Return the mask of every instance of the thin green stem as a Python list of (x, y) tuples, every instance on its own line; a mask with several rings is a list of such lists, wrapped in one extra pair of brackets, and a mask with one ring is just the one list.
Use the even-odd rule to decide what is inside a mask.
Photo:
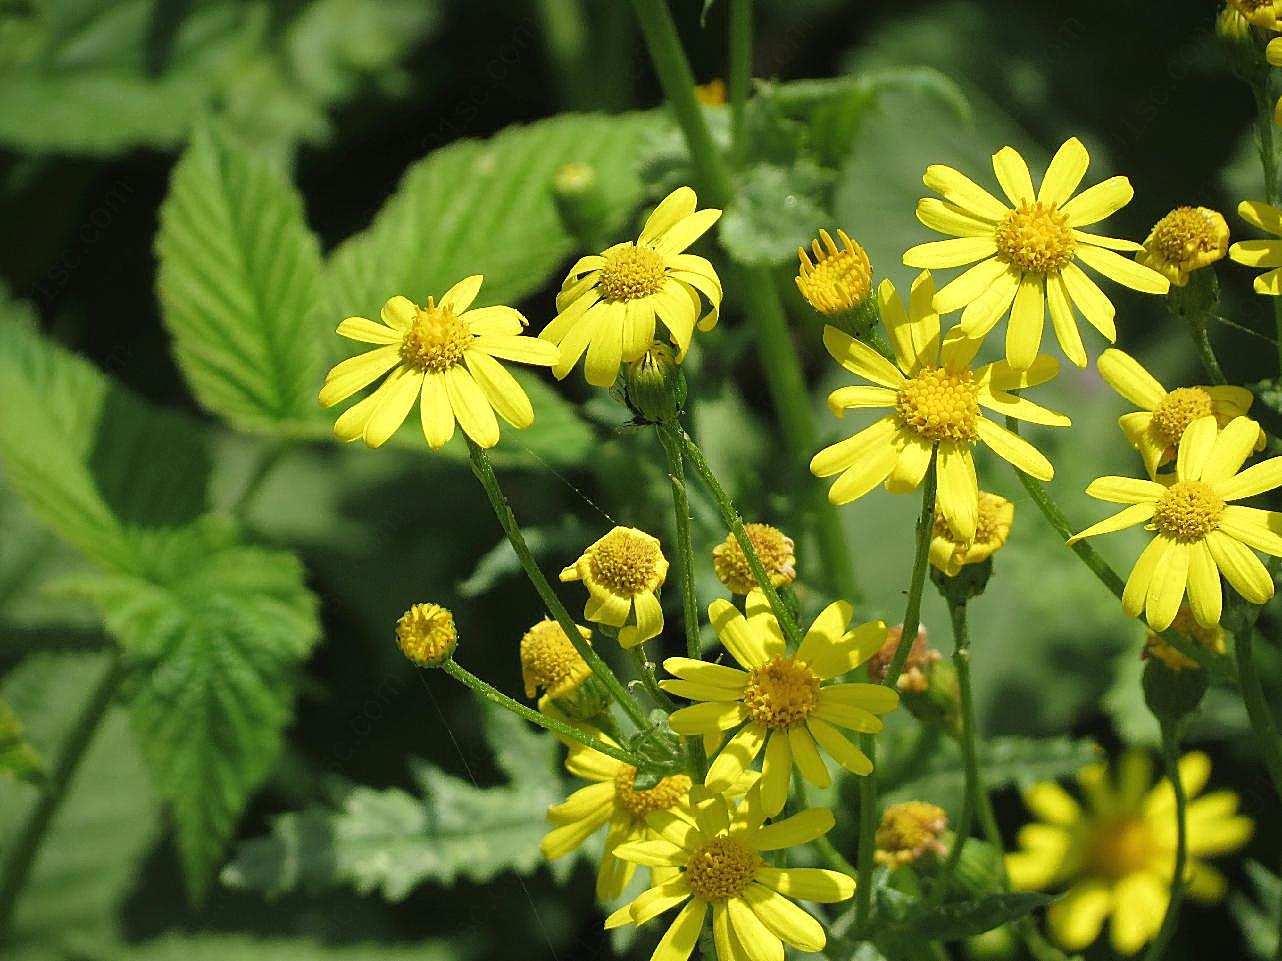
[[(834, 847), (825, 834), (810, 842), (830, 868), (854, 877), (857, 869)], [(794, 789), (798, 810), (806, 810), (809, 805), (804, 779), (798, 771), (794, 771), (793, 781)]]
[(647, 693), (657, 706), (670, 713), (676, 710), (677, 706), (668, 694), (661, 689), (655, 671), (655, 664), (648, 659), (642, 643), (631, 648), (628, 652), (639, 678)]
[(111, 649), (109, 660), (63, 743), (56, 763), (40, 787), (41, 792), (12, 847), (0, 877), (0, 945), (7, 939), (16, 905), (52, 819), (58, 810), (80, 762), (86, 753), (127, 672), (123, 658), (117, 650)]
[(729, 95), (731, 110), (731, 160), (736, 167), (742, 165), (746, 154), (746, 110), (751, 80), (753, 21), (752, 0), (729, 0)]
[(800, 642), (800, 633), (794, 618), (771, 582), (747, 534), (742, 520), (729, 495), (722, 487), (712, 471), (698, 446), (687, 433), (681, 432), (685, 455), (717, 503), (725, 523), (735, 537), (741, 548), (757, 583), (767, 598), (773, 613), (790, 645), (795, 648)]
[[(1043, 484), (1017, 468), (1012, 468), (1019, 481), (1051, 527), (1067, 542), (1076, 534), (1072, 526)], [(1213, 654), (1203, 646), (1169, 628), (1160, 634), (1171, 646), (1197, 662), (1215, 677), (1236, 684), (1236, 674), (1225, 658)], [(1119, 600), (1123, 597), (1125, 583), (1088, 541), (1077, 541), (1068, 546), (1074, 553)], [(1018, 421), (1009, 416), (1005, 419), (1007, 428), (1018, 435)]]
[(1264, 693), (1256, 667), (1253, 648), (1254, 630), (1250, 625), (1235, 635), (1235, 648), (1241, 691), (1251, 726), (1262, 751), (1266, 769), (1276, 793), (1282, 799), (1282, 746), (1274, 719)]
[(1179, 914), (1186, 888), (1187, 838), (1187, 800), (1179, 769), (1179, 741), (1178, 722), (1162, 722), (1163, 753), (1167, 775), (1174, 793), (1177, 837), (1174, 870), (1170, 885), (1170, 896), (1166, 912), (1159, 930), (1145, 955), (1144, 961), (1161, 961), (1177, 927)]
[(451, 659), (441, 666), (442, 670), (483, 698), (557, 735), (577, 742), (640, 770), (648, 766), (653, 770), (653, 764), (624, 750), (585, 733), (581, 730), (529, 707), (508, 696)]
[[(871, 921), (872, 899), (872, 874), (874, 867), (875, 835), (878, 824), (877, 793), (874, 774), (870, 774), (858, 780), (859, 809), (858, 836), (856, 855), (858, 884), (856, 888), (855, 911), (855, 930), (863, 930)], [(875, 763), (876, 743), (872, 734), (860, 734), (860, 749)]]
[(1192, 325), (1191, 331), (1194, 343), (1205, 371), (1212, 384), (1217, 385), (1226, 385), (1228, 382), (1218, 361), (1211, 344), (1206, 323)]
[(674, 506), (678, 558), (680, 567), (681, 591), (687, 656), (695, 660), (701, 657), (698, 602), (695, 583), (695, 574), (689, 502), (685, 484), (685, 475), (680, 428), (667, 425), (657, 425), (657, 432), (666, 456)]
[(967, 604), (946, 595), (952, 627), (954, 644), (953, 660), (958, 680), (959, 706), (961, 717), (961, 747), (963, 755), (965, 784), (962, 810), (955, 826), (955, 842), (947, 860), (946, 869), (950, 876), (959, 862), (966, 841), (970, 833), (975, 813), (977, 794), (981, 791), (975, 744), (975, 728), (969, 669), (970, 650), (967, 620)]
[(257, 452), (256, 462), (231, 504), (230, 511), (235, 518), (242, 520), (247, 516), (256, 495), (267, 478), (280, 462), (289, 448), (289, 441), (283, 438), (267, 442), (261, 450)]
[(642, 708), (628, 693), (619, 679), (590, 644), (581, 635), (573, 619), (555, 593), (528, 546), (510, 504), (502, 490), (497, 477), (485, 451), (468, 438), (468, 443), (473, 471), (485, 491), (498, 520), (517, 556), (522, 568), (537, 592), (578, 653), (582, 656), (594, 674), (637, 727), (642, 730), (649, 728), (649, 722)]
[(582, 109), (590, 106), (590, 98), (595, 95), (593, 77), (588, 68), (589, 39), (587, 21), (580, 0), (539, 0), (535, 6), (553, 79), (563, 109)]
[[(1265, 70), (1252, 86), (1256, 107), (1256, 125), (1259, 153), (1263, 173), (1266, 204), (1275, 205), (1279, 204), (1278, 183), (1278, 162), (1275, 141), (1274, 101), (1269, 89), (1271, 71)], [(1282, 371), (1282, 307), (1281, 298), (1272, 298), (1277, 336), (1279, 367)]]

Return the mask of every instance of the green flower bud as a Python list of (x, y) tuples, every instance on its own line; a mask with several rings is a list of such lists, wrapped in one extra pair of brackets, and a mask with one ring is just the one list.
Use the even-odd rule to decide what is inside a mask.
[(684, 376), (671, 346), (655, 341), (641, 358), (627, 365), (624, 372), (624, 399), (638, 421), (645, 423), (669, 423), (675, 420), (683, 410), (687, 391)]

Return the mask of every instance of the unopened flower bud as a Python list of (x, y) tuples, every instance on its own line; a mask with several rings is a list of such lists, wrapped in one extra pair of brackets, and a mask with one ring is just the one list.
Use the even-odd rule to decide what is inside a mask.
[(452, 613), (447, 609), (432, 603), (417, 603), (405, 612), (397, 622), (396, 633), (397, 642), (403, 654), (419, 667), (438, 668), (450, 659), (457, 645), (458, 636)]
[(1182, 206), (1173, 210), (1155, 224), (1144, 243), (1144, 250), (1136, 254), (1137, 261), (1163, 274), (1174, 286), (1183, 287), (1188, 283), (1190, 273), (1222, 259), (1227, 254), (1230, 232), (1224, 217), (1217, 211), (1203, 207)]
[[(745, 524), (745, 532), (773, 587), (780, 588), (792, 583), (796, 577), (795, 542), (776, 527), (759, 523)], [(717, 577), (734, 595), (745, 595), (758, 586), (745, 554), (736, 537), (731, 532), (724, 541), (712, 549), (713, 565)]]
[(656, 340), (638, 360), (626, 365), (624, 372), (624, 399), (638, 421), (648, 423), (670, 423), (679, 416), (684, 406), (686, 395), (685, 379), (673, 348)]
[(837, 231), (842, 247), (838, 246), (829, 233), (821, 228), (818, 240), (812, 241), (813, 260), (804, 247), (798, 247), (799, 270), (796, 280), (797, 287), (810, 305), (836, 325), (845, 329), (838, 319), (851, 317), (868, 301), (872, 286), (872, 274), (870, 261), (864, 249), (841, 229)]
[(946, 856), (947, 850), (940, 837), (948, 827), (948, 819), (942, 808), (924, 801), (913, 801), (890, 806), (885, 811), (875, 835), (875, 862), (893, 868), (913, 863), (929, 855)]

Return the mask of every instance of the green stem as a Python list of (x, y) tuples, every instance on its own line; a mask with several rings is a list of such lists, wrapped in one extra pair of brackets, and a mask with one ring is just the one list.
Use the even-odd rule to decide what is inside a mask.
[[(1236, 684), (1238, 679), (1226, 659), (1213, 654), (1203, 646), (1172, 629), (1160, 632), (1162, 638), (1173, 647), (1198, 663), (1216, 678)], [(1021, 484), (1052, 528), (1066, 541), (1076, 532), (1043, 484), (1017, 468), (1012, 468)], [(1088, 541), (1077, 541), (1069, 547), (1078, 557), (1118, 599), (1122, 599), (1125, 583)], [(1018, 422), (1009, 415), (1006, 419), (1007, 428), (1018, 435)]]
[(1192, 334), (1194, 342), (1204, 369), (1213, 385), (1226, 385), (1228, 382), (1220, 366), (1210, 341), (1206, 323), (1192, 325)]
[(535, 5), (552, 74), (562, 108), (572, 110), (591, 107), (589, 100), (595, 94), (593, 78), (588, 68), (588, 35), (587, 22), (580, 0), (541, 0)]
[(981, 789), (975, 745), (975, 728), (969, 669), (970, 649), (967, 620), (967, 604), (946, 594), (954, 640), (953, 662), (957, 672), (959, 703), (961, 718), (961, 745), (964, 765), (964, 794), (962, 810), (954, 829), (955, 841), (946, 864), (946, 872), (951, 875), (958, 864), (975, 816), (976, 799)]
[(229, 509), (231, 514), (237, 519), (243, 521), (248, 514), (254, 498), (267, 478), (284, 456), (289, 447), (289, 441), (285, 439), (279, 439), (269, 442), (259, 451), (256, 462), (241, 488), (236, 495)]
[(695, 573), (690, 518), (690, 508), (685, 482), (684, 460), (679, 426), (657, 425), (657, 432), (666, 456), (673, 497), (678, 556), (680, 568), (682, 601), (687, 657), (698, 660), (701, 656), (698, 602), (695, 583)]
[(649, 728), (649, 722), (641, 706), (629, 695), (619, 679), (590, 644), (583, 638), (570, 614), (555, 593), (528, 546), (510, 504), (502, 490), (492, 465), (483, 449), (467, 438), (473, 471), (485, 491), (498, 520), (517, 556), (522, 568), (541, 598), (576, 650), (639, 730)]
[(731, 160), (736, 167), (742, 165), (746, 154), (746, 109), (751, 81), (751, 72), (753, 23), (752, 0), (729, 0), (729, 94), (731, 109)]
[[(834, 847), (825, 834), (811, 842), (812, 845), (828, 865), (832, 869), (854, 877), (857, 873), (855, 867)], [(794, 787), (794, 793), (799, 810), (804, 810), (808, 808), (809, 804), (804, 780), (799, 771), (794, 771), (793, 783)]]
[(1163, 753), (1167, 775), (1174, 793), (1177, 836), (1174, 870), (1170, 885), (1170, 896), (1166, 912), (1159, 930), (1145, 955), (1144, 961), (1161, 961), (1177, 927), (1179, 914), (1186, 887), (1185, 875), (1187, 858), (1187, 799), (1179, 771), (1179, 741), (1178, 722), (1162, 721)]
[(483, 698), (523, 718), (560, 736), (574, 741), (615, 759), (640, 769), (653, 765), (627, 751), (591, 736), (581, 730), (529, 707), (511, 698), (451, 659), (441, 666), (445, 672)]
[[(920, 625), (920, 611), (934, 520), (937, 483), (937, 457), (933, 452), (923, 483), (921, 511), (917, 522), (915, 552), (909, 591), (900, 640), (893, 658), (882, 680), (883, 684), (894, 689)], [(873, 868), (877, 819), (877, 789), (874, 773), (859, 779), (859, 830), (857, 856), (859, 885), (856, 889), (855, 923), (862, 929), (871, 919), (871, 876)], [(876, 742), (872, 734), (863, 734), (860, 738), (860, 747), (874, 765), (876, 761)]]
[(660, 688), (655, 671), (655, 666), (646, 655), (643, 644), (639, 644), (631, 648), (628, 652), (642, 685), (655, 704), (668, 713), (675, 711), (678, 707), (668, 694)]
[(1235, 651), (1241, 690), (1250, 723), (1261, 749), (1268, 774), (1276, 793), (1282, 799), (1282, 746), (1274, 719), (1264, 693), (1256, 667), (1253, 649), (1253, 628), (1249, 625), (1235, 635)]
[[(1269, 90), (1269, 78), (1272, 71), (1264, 71), (1258, 81), (1252, 85), (1256, 108), (1256, 125), (1259, 153), (1263, 172), (1266, 204), (1275, 205), (1279, 203), (1278, 186), (1278, 167), (1274, 136), (1274, 102)], [(1272, 298), (1277, 336), (1279, 367), (1282, 371), (1282, 303), (1280, 298)]]
[(729, 495), (719, 483), (694, 440), (683, 430), (682, 437), (685, 455), (717, 503), (724, 521), (739, 544), (757, 583), (767, 598), (773, 613), (790, 645), (795, 649), (800, 642), (800, 633), (794, 618), (771, 582), (747, 534), (742, 520)]
[(0, 945), (7, 939), (17, 901), (28, 877), (45, 834), (63, 799), (80, 762), (86, 753), (127, 672), (123, 658), (117, 650), (111, 649), (108, 663), (62, 745), (56, 764), (40, 786), (41, 792), (11, 850), (0, 877)]

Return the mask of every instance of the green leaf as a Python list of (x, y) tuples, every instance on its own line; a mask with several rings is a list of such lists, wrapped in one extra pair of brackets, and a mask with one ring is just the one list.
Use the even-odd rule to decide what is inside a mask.
[(1252, 956), (1261, 959), (1273, 959), (1279, 943), (1279, 925), (1282, 920), (1279, 904), (1282, 900), (1282, 879), (1257, 861), (1249, 860), (1245, 866), (1255, 897), (1250, 897), (1242, 891), (1231, 891), (1228, 900), (1228, 908), (1240, 928)]
[(185, 416), (152, 408), (102, 374), (88, 362), (39, 335), (18, 306), (0, 301), (0, 394), (5, 400), (5, 416), (0, 419), (0, 453), (9, 481), (46, 525), (98, 563), (117, 569), (132, 570), (138, 565), (137, 552), (126, 533), (126, 526), (154, 527), (187, 521), (204, 509), (209, 462), (200, 430)]
[(142, 542), (146, 567), (141, 575), (104, 575), (78, 584), (101, 607), (108, 629), (142, 668), (134, 673), (127, 691), (133, 721), (157, 787), (173, 812), (186, 880), (193, 899), (201, 897), (250, 794), (271, 770), (279, 754), (283, 729), (290, 719), (299, 665), (319, 635), (315, 597), (304, 587), (302, 567), (293, 555), (239, 544), (227, 523), (208, 519), (180, 530), (149, 535)]
[(320, 265), (319, 245), (305, 223), (301, 200), (290, 184), (250, 148), (213, 128), (199, 129), (174, 171), (169, 194), (161, 211), (157, 250), (159, 265), (157, 287), (165, 324), (173, 336), (176, 359), (200, 404), (241, 427), (282, 430), (294, 422), (320, 419), (316, 396), (323, 375), (320, 340), (325, 334), (311, 320), (316, 303)]
[(796, 261), (798, 247), (807, 247), (820, 226), (831, 225), (831, 218), (826, 209), (831, 175), (811, 163), (802, 162), (789, 169), (765, 164), (755, 166), (746, 172), (732, 205), (727, 208), (718, 237), (728, 253), (739, 263), (751, 266), (775, 266)]
[(977, 935), (1025, 916), (1054, 900), (1050, 895), (1034, 892), (1001, 892), (987, 895), (977, 900), (944, 904), (931, 907), (920, 904), (894, 923), (892, 927), (919, 938), (940, 941), (949, 941)]
[[(559, 168), (572, 161), (590, 162), (615, 221), (610, 229), (619, 228), (641, 199), (641, 184), (633, 168), (643, 134), (657, 122), (653, 114), (634, 113), (612, 116), (574, 114), (507, 129), (488, 141), (462, 141), (433, 152), (410, 168), (397, 191), (368, 229), (344, 242), (328, 262), (323, 303), (335, 322), (350, 314), (375, 318), (387, 298), (400, 293), (418, 302), (439, 295), (463, 277), (479, 273), (487, 278), (476, 304), (511, 303), (545, 285), (559, 264), (574, 253), (574, 242), (560, 222), (553, 199), (552, 182)], [(538, 331), (549, 318), (532, 318), (532, 327)]]
[(4, 701), (0, 699), (0, 775), (36, 784), (42, 780), (44, 773), (44, 765), (39, 755), (28, 741), (24, 728), (19, 718)]
[(377, 790), (359, 785), (342, 791), (331, 808), (316, 807), (274, 819), (271, 836), (242, 843), (233, 861), (223, 870), (222, 881), (235, 888), (258, 890), (274, 896), (296, 889), (350, 884), (363, 894), (377, 890), (389, 901), (400, 901), (426, 880), (449, 886), (461, 878), (481, 884), (510, 869), (527, 875), (543, 861), (537, 845), (547, 831), (546, 808), (562, 799), (557, 767), (558, 743), (551, 735), (532, 731), (520, 720), (488, 704), (485, 709), (487, 738), (494, 747), (498, 764), (510, 780), (503, 786), (483, 788), (419, 761), (412, 770), (422, 797), (397, 789)]
[(360, 943), (344, 944), (326, 944), (311, 938), (284, 939), (278, 938), (267, 939), (235, 934), (169, 934), (140, 945), (123, 946), (113, 950), (112, 957), (121, 961), (460, 961), (473, 953), (459, 948), (453, 940), (437, 940), (398, 944)]

